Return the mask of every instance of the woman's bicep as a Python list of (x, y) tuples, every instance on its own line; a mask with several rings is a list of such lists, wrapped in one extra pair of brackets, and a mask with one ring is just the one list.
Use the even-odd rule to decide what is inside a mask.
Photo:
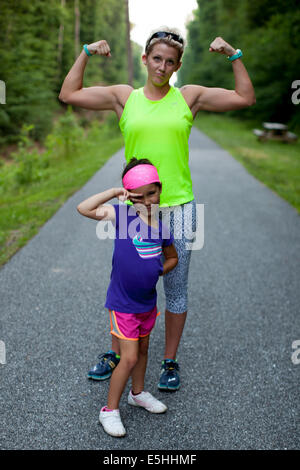
[(209, 87), (202, 87), (202, 85), (199, 89), (199, 94), (197, 98), (197, 111), (200, 110), (219, 112), (241, 109), (248, 105), (244, 98), (238, 94), (235, 90), (230, 90), (221, 88)]
[(221, 112), (232, 110), (240, 109), (248, 106), (246, 100), (235, 91), (222, 88), (199, 86), (201, 85), (186, 85), (181, 88), (182, 93), (195, 117), (197, 112), (202, 110), (206, 111)]
[(119, 116), (121, 115), (126, 102), (133, 89), (130, 85), (113, 85), (111, 86), (97, 86), (85, 88), (72, 92), (69, 96), (64, 97), (60, 97), (62, 101), (72, 105), (88, 109), (99, 110), (111, 110), (116, 112)]
[(63, 100), (67, 103), (72, 105), (88, 109), (99, 110), (115, 110), (116, 105), (117, 101), (116, 95), (112, 87), (93, 86), (95, 87), (83, 88), (79, 90), (73, 92)]

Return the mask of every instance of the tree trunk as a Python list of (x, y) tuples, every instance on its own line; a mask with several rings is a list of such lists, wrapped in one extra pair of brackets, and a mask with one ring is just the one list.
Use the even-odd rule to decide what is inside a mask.
[[(60, 76), (62, 60), (63, 43), (64, 39), (64, 27), (63, 20), (61, 20), (60, 27), (59, 26), (58, 45), (58, 52), (57, 56), (58, 66), (58, 75)], [(63, 10), (65, 7), (65, 0), (61, 0), (61, 6)]]
[(133, 65), (132, 50), (130, 36), (130, 28), (129, 11), (129, 7), (128, 0), (125, 0), (126, 8), (126, 19), (127, 39), (127, 51), (128, 71), (128, 84), (132, 86), (133, 86)]
[(76, 60), (80, 52), (80, 17), (79, 0), (74, 0), (74, 4), (75, 22), (75, 35), (74, 39), (75, 43), (74, 47), (75, 53), (75, 60)]

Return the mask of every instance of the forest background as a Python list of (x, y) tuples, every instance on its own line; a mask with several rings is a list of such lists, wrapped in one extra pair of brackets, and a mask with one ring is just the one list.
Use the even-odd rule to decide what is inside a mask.
[[(2, 251), (0, 262), (4, 262), (27, 241), (73, 192), (80, 188), (123, 143), (114, 113), (90, 111), (67, 106), (57, 99), (63, 80), (80, 52), (83, 44), (106, 38), (111, 47), (112, 59), (97, 57), (89, 61), (84, 78), (84, 86), (130, 83), (136, 88), (144, 84), (146, 75), (141, 61), (142, 47), (130, 40), (130, 26), (127, 0), (0, 0), (0, 78), (2, 85), (2, 101), (0, 106), (0, 247)], [(243, 135), (247, 135), (246, 165), (251, 161), (264, 182), (271, 174), (270, 186), (300, 210), (299, 174), (300, 168), (298, 143), (288, 149), (275, 142), (272, 148), (266, 143), (262, 152), (255, 154), (256, 144), (250, 128), (265, 121), (274, 121), (288, 124), (290, 130), (300, 134), (300, 13), (299, 2), (291, 0), (199, 0), (193, 19), (187, 26), (187, 45), (182, 66), (178, 74), (176, 86), (190, 83), (234, 89), (231, 64), (221, 55), (209, 53), (208, 48), (216, 33), (244, 52), (244, 62), (254, 85), (257, 101), (256, 106), (222, 115), (222, 125), (218, 122), (219, 117), (209, 113), (201, 117), (202, 129), (217, 140), (223, 126), (228, 139), (243, 142)], [(240, 145), (237, 157), (242, 159), (243, 149)], [(287, 194), (287, 186), (293, 194)], [(279, 160), (283, 153), (285, 161)], [(228, 148), (235, 155), (235, 149)]]
[[(127, 29), (126, 1), (115, 0), (0, 0), (0, 35), (1, 45), (0, 78), (6, 85), (6, 106), (0, 106), (0, 144), (17, 141), (23, 122), (34, 125), (34, 138), (41, 139), (51, 130), (54, 113), (65, 107), (57, 99), (64, 78), (81, 50), (82, 44), (105, 38), (110, 44), (114, 60), (100, 60), (90, 61), (85, 73), (85, 85), (127, 83), (130, 79), (129, 75)], [(224, 57), (218, 55), (212, 60), (208, 48), (213, 32), (218, 31), (218, 35), (245, 51), (245, 62), (256, 91), (257, 104), (241, 113), (243, 117), (271, 120), (288, 123), (292, 128), (300, 124), (300, 109), (292, 103), (292, 83), (300, 77), (300, 7), (296, 0), (198, 0), (198, 9), (194, 11), (194, 20), (188, 24), (188, 45), (184, 57), (183, 65), (178, 75), (178, 84), (191, 83), (228, 88), (234, 87), (231, 66), (224, 67)], [(140, 58), (143, 48), (132, 42), (134, 87), (142, 86), (145, 77)]]

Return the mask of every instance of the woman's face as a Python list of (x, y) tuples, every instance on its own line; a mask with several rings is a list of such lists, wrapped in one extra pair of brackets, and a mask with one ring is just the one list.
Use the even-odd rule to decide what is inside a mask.
[(148, 72), (148, 77), (155, 86), (162, 86), (168, 83), (173, 73), (180, 69), (181, 63), (178, 59), (178, 55), (179, 53), (177, 49), (164, 43), (157, 43), (148, 55), (144, 54), (142, 58), (144, 65), (146, 65)]

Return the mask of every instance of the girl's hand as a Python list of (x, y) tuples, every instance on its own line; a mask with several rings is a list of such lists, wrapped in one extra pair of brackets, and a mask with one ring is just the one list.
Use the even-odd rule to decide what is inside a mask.
[(123, 202), (127, 200), (132, 200), (130, 201), (134, 202), (138, 202), (138, 199), (135, 201), (135, 199), (137, 196), (141, 196), (141, 194), (133, 193), (130, 192), (124, 188), (115, 188), (115, 197), (119, 199), (119, 200)]
[(98, 54), (99, 55), (104, 56), (111, 57), (110, 48), (110, 47), (106, 40), (101, 40), (96, 42), (95, 42), (88, 45), (87, 47), (90, 53), (94, 55)]
[(222, 38), (221, 37), (217, 37), (210, 45), (209, 51), (211, 52), (215, 52), (226, 55), (231, 56), (235, 54), (236, 52), (236, 50)]

